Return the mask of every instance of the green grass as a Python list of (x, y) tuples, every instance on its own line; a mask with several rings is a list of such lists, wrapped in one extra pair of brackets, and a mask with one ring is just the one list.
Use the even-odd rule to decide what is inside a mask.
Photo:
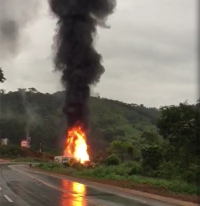
[(94, 180), (106, 180), (119, 181), (124, 181), (124, 185), (122, 186), (129, 188), (134, 188), (134, 186), (136, 186), (140, 185), (149, 187), (155, 189), (161, 189), (165, 191), (174, 193), (179, 194), (198, 195), (200, 190), (200, 187), (196, 185), (186, 183), (186, 182), (178, 180), (173, 180), (173, 181), (162, 179), (145, 177), (138, 175), (129, 175), (130, 167), (128, 164), (119, 166), (111, 166), (107, 167), (105, 166), (101, 166), (91, 169), (79, 168), (79, 170), (72, 168), (66, 167), (68, 168), (66, 168), (59, 164), (41, 164), (37, 166), (43, 170), (52, 172), (56, 172), (77, 177), (88, 177)]
[(18, 158), (10, 160), (13, 162), (48, 162), (46, 161), (41, 159), (35, 158), (30, 158), (26, 157), (28, 158)]

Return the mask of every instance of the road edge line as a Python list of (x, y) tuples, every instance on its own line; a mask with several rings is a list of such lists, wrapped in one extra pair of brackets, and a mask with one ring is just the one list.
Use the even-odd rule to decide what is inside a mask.
[(13, 203), (13, 201), (6, 195), (3, 196), (11, 203)]

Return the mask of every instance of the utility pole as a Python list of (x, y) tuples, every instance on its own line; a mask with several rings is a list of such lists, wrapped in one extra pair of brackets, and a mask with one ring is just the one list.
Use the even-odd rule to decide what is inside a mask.
[(39, 151), (42, 152), (42, 151), (41, 147), (42, 143), (40, 143), (40, 147)]
[[(2, 144), (2, 138), (1, 138), (1, 123), (0, 123), (0, 147), (1, 147)], [(0, 93), (0, 118), (1, 118), (1, 98), (2, 98), (2, 93)], [(0, 158), (1, 158), (1, 148), (0, 148)], [(1, 121), (0, 121), (1, 122)]]
[(28, 148), (30, 148), (31, 142), (31, 137), (28, 136), (27, 139)]
[[(4, 76), (4, 74), (1, 67), (0, 68), (0, 83), (3, 83), (6, 79)], [(0, 95), (0, 119), (1, 117), (1, 97), (3, 96), (4, 92), (5, 91), (1, 90)], [(2, 145), (1, 130), (1, 123), (0, 126), (0, 147)], [(0, 149), (0, 158), (1, 156), (1, 147)]]

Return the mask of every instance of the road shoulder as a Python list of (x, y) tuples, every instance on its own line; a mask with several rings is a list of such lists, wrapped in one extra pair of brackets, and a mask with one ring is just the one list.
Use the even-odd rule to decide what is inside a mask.
[[(26, 169), (26, 171), (36, 173), (43, 174), (55, 177), (57, 178), (66, 179), (70, 181), (72, 181), (84, 184), (90, 187), (103, 190), (112, 193), (116, 193), (117, 195), (124, 196), (137, 196), (145, 198), (151, 199), (169, 204), (177, 205), (182, 206), (199, 206), (199, 204), (194, 203), (180, 200), (172, 198), (161, 196), (145, 192), (129, 189), (122, 188), (110, 185), (106, 185), (102, 183), (96, 182), (91, 181), (79, 178), (72, 177), (60, 174), (51, 173), (51, 172), (42, 171), (38, 169)], [(15, 170), (20, 170), (12, 167), (11, 167), (11, 168)]]

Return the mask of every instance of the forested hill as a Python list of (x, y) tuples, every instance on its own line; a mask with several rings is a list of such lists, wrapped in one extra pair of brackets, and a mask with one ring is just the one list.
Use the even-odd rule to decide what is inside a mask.
[[(64, 137), (65, 121), (62, 112), (62, 106), (64, 97), (63, 92), (59, 92), (52, 94), (38, 92), (35, 88), (31, 88), (29, 89), (20, 89), (16, 92), (10, 92), (6, 93), (2, 90), (0, 95), (1, 103), (1, 138), (9, 138), (10, 141), (15, 144), (20, 144), (20, 140), (26, 137), (26, 133), (29, 133), (32, 139), (32, 147), (37, 149), (42, 142), (42, 148), (46, 150), (62, 146)], [(147, 131), (156, 132), (156, 121), (158, 114), (158, 110), (155, 108), (147, 108), (143, 105), (127, 104), (117, 101), (96, 97), (91, 97), (90, 101), (91, 109), (91, 121), (92, 129), (88, 140), (90, 147), (96, 150), (103, 149), (107, 147), (109, 143), (115, 139), (127, 140), (138, 143), (142, 132)]]

